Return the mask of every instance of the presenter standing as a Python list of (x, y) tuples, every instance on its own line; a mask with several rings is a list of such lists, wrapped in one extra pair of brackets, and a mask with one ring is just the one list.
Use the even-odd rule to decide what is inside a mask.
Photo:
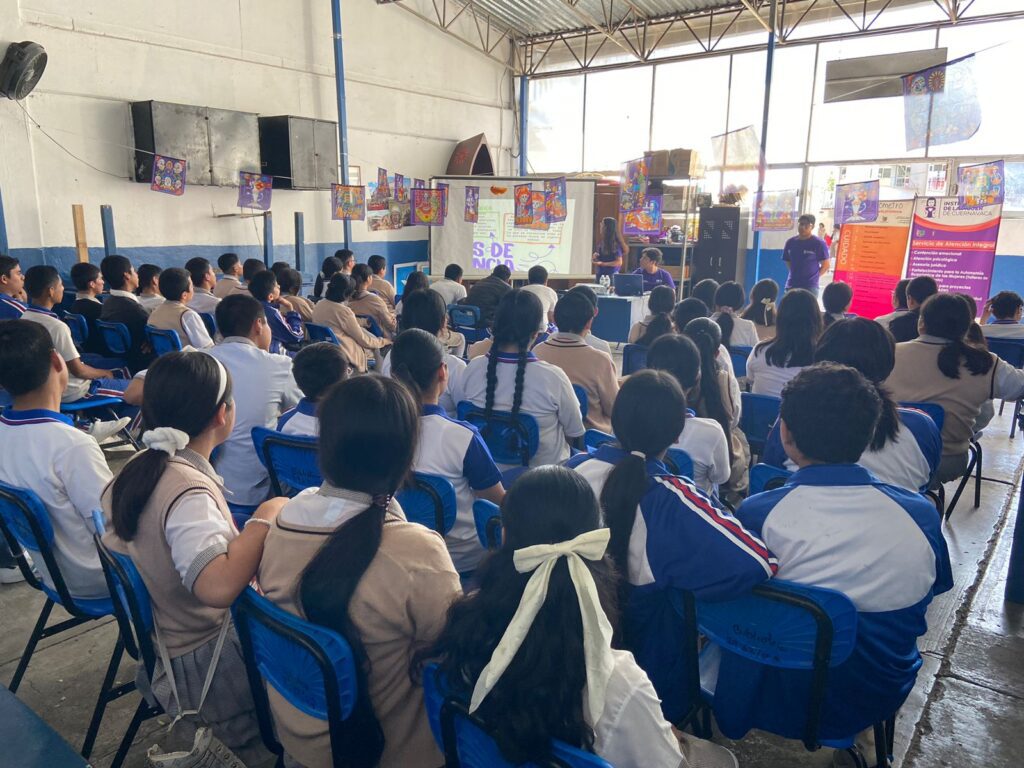
[(601, 222), (599, 243), (596, 251), (592, 257), (592, 262), (597, 268), (596, 274), (598, 279), (604, 276), (610, 276), (619, 272), (622, 266), (624, 257), (628, 250), (627, 244), (623, 236), (619, 231), (616, 219), (606, 216)]
[(798, 235), (790, 238), (785, 245), (782, 258), (788, 265), (789, 273), (786, 285), (786, 290), (801, 288), (811, 291), (817, 297), (820, 278), (828, 275), (830, 264), (830, 252), (825, 242), (813, 234), (815, 217), (809, 214), (799, 216), (798, 225)]

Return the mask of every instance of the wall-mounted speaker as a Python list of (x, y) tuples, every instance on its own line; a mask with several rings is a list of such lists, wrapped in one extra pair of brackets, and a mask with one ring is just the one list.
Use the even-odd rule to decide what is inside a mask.
[(43, 47), (37, 43), (29, 41), (9, 44), (0, 66), (0, 93), (13, 100), (21, 100), (28, 96), (41, 79), (47, 63), (47, 55)]

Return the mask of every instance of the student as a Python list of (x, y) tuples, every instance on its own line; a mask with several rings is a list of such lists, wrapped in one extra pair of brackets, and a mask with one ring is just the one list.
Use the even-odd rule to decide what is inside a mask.
[(220, 299), (213, 294), (217, 281), (213, 268), (209, 261), (202, 257), (195, 257), (186, 261), (184, 269), (189, 273), (192, 282), (194, 294), (188, 305), (190, 309), (200, 313), (213, 314)]
[(632, 651), (658, 691), (666, 720), (678, 723), (688, 708), (686, 671), (683, 662), (684, 621), (672, 607), (672, 589), (690, 590), (700, 599), (722, 600), (738, 596), (771, 577), (777, 565), (766, 547), (685, 478), (672, 476), (662, 463), (665, 452), (685, 431), (686, 398), (673, 374), (644, 369), (625, 381), (611, 416), (617, 443), (600, 446), (593, 455), (582, 454), (568, 463), (588, 481), (598, 497), (610, 532), (609, 553), (624, 581), (621, 593), (624, 600), (621, 633), (625, 648)]
[(238, 256), (234, 253), (225, 253), (218, 257), (217, 263), (222, 275), (213, 290), (213, 294), (217, 299), (222, 299), (231, 294), (239, 292), (241, 285), (242, 267)]
[(466, 298), (467, 292), (462, 283), (463, 273), (462, 267), (457, 264), (448, 264), (445, 269), (443, 279), (430, 284), (430, 288), (440, 294), (445, 302), (446, 307), (457, 303)]
[[(881, 384), (890, 376), (895, 364), (895, 345), (890, 333), (875, 321), (856, 317), (837, 321), (824, 332), (815, 351), (814, 362), (832, 362), (853, 367), (874, 385), (882, 406), (881, 414), (872, 440), (858, 462), (882, 482), (915, 492), (927, 488), (941, 455), (941, 438), (929, 416), (917, 410), (899, 408), (891, 393)], [(762, 460), (766, 463), (796, 472), (797, 465), (785, 455), (778, 423), (769, 434)]]
[[(404, 309), (403, 324), (405, 330), (420, 329), (436, 337), (444, 345), (448, 334), (447, 325), (448, 318), (446, 308), (440, 295), (431, 291), (418, 291), (409, 296)], [(453, 383), (461, 376), (466, 367), (466, 362), (459, 356), (452, 353), (446, 346), (447, 388), (439, 397), (439, 404), (451, 417), (456, 415), (457, 405), (452, 396)], [(382, 360), (379, 372), (384, 375), (391, 375), (391, 354)], [(452, 334), (460, 338), (462, 334)]]
[(454, 402), (469, 401), (483, 409), (488, 416), (494, 411), (510, 412), (513, 417), (521, 412), (535, 418), (539, 428), (539, 447), (529, 466), (558, 463), (569, 457), (568, 441), (581, 437), (585, 431), (578, 402), (569, 379), (561, 369), (539, 359), (530, 350), (537, 335), (542, 313), (540, 302), (533, 294), (512, 288), (502, 299), (495, 317), (492, 347), (486, 356), (474, 358), (452, 388)]
[(755, 323), (744, 318), (738, 314), (745, 303), (745, 293), (742, 286), (733, 280), (720, 285), (715, 295), (715, 312), (711, 315), (711, 319), (717, 322), (722, 329), (723, 346), (729, 349), (736, 347), (755, 347), (760, 341)]
[(528, 284), (522, 289), (536, 295), (541, 302), (543, 312), (542, 331), (546, 329), (550, 323), (554, 323), (554, 311), (559, 295), (547, 285), (548, 277), (548, 271), (543, 266), (535, 265), (527, 272)]
[(100, 332), (95, 325), (102, 312), (102, 304), (97, 297), (103, 292), (104, 282), (99, 267), (87, 262), (78, 262), (71, 267), (70, 276), (76, 290), (76, 300), (67, 311), (82, 316), (86, 319), (88, 335), (82, 347), (82, 352), (99, 355), (109, 354)]
[(25, 310), (25, 303), (18, 298), (22, 295), (24, 279), (19, 261), (12, 257), (0, 254), (0, 320), (13, 319), (18, 319)]
[(134, 292), (139, 286), (139, 276), (130, 261), (125, 257), (118, 255), (109, 255), (101, 261), (100, 267), (103, 278), (109, 290), (109, 294), (103, 302), (100, 319), (106, 322), (120, 323), (126, 326), (129, 332), (131, 342), (126, 358), (129, 369), (133, 374), (146, 369), (154, 357), (145, 335), (145, 327), (148, 322), (148, 314), (142, 306)]
[(641, 253), (639, 260), (639, 267), (632, 273), (642, 275), (642, 289), (644, 293), (652, 291), (659, 286), (666, 286), (674, 292), (676, 287), (673, 279), (669, 272), (660, 267), (662, 260), (662, 252), (657, 248), (646, 248)]
[[(597, 295), (592, 288), (586, 285), (578, 284), (568, 291), (568, 293), (577, 293), (582, 295), (591, 303), (594, 308), (595, 318), (599, 312), (599, 304)], [(595, 336), (592, 332), (588, 332), (584, 338), (588, 345), (598, 350), (611, 355), (611, 349), (608, 342)]]
[[(244, 684), (245, 668), (239, 641), (231, 626), (230, 606), (255, 576), (270, 526), (285, 500), (276, 498), (260, 507), (240, 532), (234, 525), (219, 477), (209, 461), (212, 450), (230, 436), (235, 416), (232, 382), (237, 380), (212, 355), (187, 351), (164, 354), (148, 369), (142, 407), (147, 430), (141, 438), (147, 449), (131, 460), (102, 494), (102, 510), (113, 523), (102, 539), (111, 550), (130, 556), (148, 591), (158, 632), (156, 643), (164, 645), (171, 669), (167, 670), (159, 654), (149, 686), (155, 698), (171, 718), (179, 713), (169, 678), (172, 674), (182, 709), (196, 710), (211, 663), (217, 662), (201, 717), (216, 737), (241, 757), (260, 754), (258, 729), (251, 694)], [(195, 728), (194, 721), (186, 719), (177, 728)], [(220, 639), (224, 643), (218, 658), (215, 650)], [(254, 300), (238, 296), (224, 302)]]
[(140, 266), (138, 270), (139, 283), (138, 290), (139, 303), (148, 314), (164, 302), (164, 298), (161, 294), (159, 288), (159, 280), (162, 270), (159, 266), (147, 263)]
[[(672, 311), (672, 319), (676, 333), (681, 334), (690, 321), (699, 318), (707, 318), (710, 314), (710, 310), (703, 300), (692, 296), (678, 303)], [(724, 345), (720, 345), (716, 359), (717, 364), (725, 368), (734, 378), (734, 370), (730, 353)], [(717, 291), (717, 283), (714, 283)]]
[(387, 259), (383, 256), (374, 254), (370, 256), (367, 263), (372, 274), (372, 279), (369, 290), (378, 295), (384, 300), (389, 310), (393, 311), (395, 307), (396, 297), (396, 291), (394, 286), (386, 279), (385, 275), (387, 264)]
[(938, 287), (936, 281), (931, 276), (920, 276), (912, 279), (907, 286), (907, 312), (889, 321), (888, 328), (897, 343), (915, 340), (919, 334), (919, 324), (922, 306), (927, 299), (938, 293)]
[(560, 368), (568, 377), (571, 383), (581, 387), (587, 395), (588, 405), (585, 426), (606, 432), (609, 431), (612, 406), (619, 391), (618, 378), (614, 362), (610, 356), (588, 345), (584, 338), (594, 320), (594, 310), (588, 301), (578, 294), (568, 294), (558, 300), (555, 309), (555, 322), (559, 330), (533, 349), (537, 358)]
[(477, 536), (473, 512), (474, 499), (484, 499), (500, 505), (505, 493), (500, 472), (482, 438), (472, 425), (452, 419), (439, 404), (439, 397), (448, 390), (447, 351), (435, 335), (419, 329), (408, 329), (399, 335), (388, 358), (392, 365), (392, 375), (408, 387), (420, 406), (420, 437), (413, 465), (415, 471), (445, 478), (451, 482), (456, 492), (457, 512), (455, 524), (445, 538), (455, 569), (461, 573), (473, 572), (485, 554)]
[[(112, 476), (97, 442), (73, 426), (72, 419), (60, 413), (61, 399), (68, 381), (68, 368), (42, 324), (20, 320), (0, 321), (0, 385), (14, 400), (0, 415), (0, 479), (8, 485), (33, 491), (42, 501), (54, 532), (53, 550), (58, 566), (72, 596), (83, 599), (110, 597), (92, 539), (94, 532), (92, 512), (100, 506), (100, 494)], [(54, 584), (42, 563), (36, 565), (50, 589)]]
[(813, 228), (815, 224), (815, 216), (803, 213), (798, 220), (798, 234), (785, 242), (782, 257), (788, 268), (786, 291), (797, 289), (805, 289), (817, 297), (820, 277), (827, 275), (830, 267), (830, 250), (823, 240), (813, 235)]
[(500, 264), (495, 266), (490, 275), (476, 282), (469, 290), (466, 299), (461, 303), (478, 307), (480, 311), (480, 327), (489, 325), (493, 322), (500, 300), (512, 290), (511, 281), (511, 272), (508, 266)]
[(331, 279), (327, 287), (324, 298), (314, 306), (313, 323), (330, 327), (336, 335), (346, 356), (358, 373), (367, 372), (369, 361), (380, 348), (391, 344), (390, 340), (376, 337), (360, 325), (355, 315), (345, 302), (353, 294), (354, 286), (350, 277), (337, 272)]
[(325, 258), (322, 263), (320, 272), (318, 274), (314, 283), (313, 299), (315, 303), (321, 299), (331, 278), (342, 270), (343, 262), (343, 256), (346, 261), (348, 255), (352, 253), (347, 249), (339, 249), (334, 256)]
[(702, 301), (708, 309), (715, 306), (715, 297), (719, 287), (719, 282), (709, 278), (700, 281), (694, 286), (691, 292), (691, 297)]
[[(440, 535), (420, 525), (406, 522), (401, 508), (393, 497), (411, 471), (418, 441), (419, 419), (416, 403), (402, 384), (377, 374), (350, 378), (331, 389), (320, 406), (319, 464), (325, 483), (319, 488), (307, 489), (288, 502), (270, 529), (257, 578), (264, 595), (283, 609), (341, 634), (354, 652), (357, 696), (350, 720), (354, 736), (348, 757), (354, 765), (378, 765), (382, 768), (435, 768), (444, 762), (430, 732), (421, 686), (412, 680), (409, 669), (415, 652), (436, 641), (451, 603), (461, 594), (459, 579)], [(303, 714), (268, 686), (276, 733), (287, 753), (286, 764), (331, 766), (331, 743), (326, 721)]]
[(619, 229), (616, 219), (612, 217), (606, 217), (601, 220), (599, 241), (591, 260), (596, 269), (596, 275), (598, 279), (605, 276), (610, 277), (620, 271), (625, 256), (629, 250), (628, 246)]
[(776, 307), (775, 303), (779, 292), (779, 285), (773, 279), (763, 279), (755, 283), (749, 297), (749, 304), (739, 316), (743, 319), (753, 322), (759, 341), (771, 340), (775, 335), (775, 323)]
[(255, 258), (245, 259), (242, 268), (242, 283), (237, 286), (233, 289), (234, 294), (251, 295), (250, 285), (253, 279), (257, 274), (268, 270), (263, 260)]
[(354, 285), (354, 291), (352, 295), (347, 301), (347, 305), (357, 315), (365, 315), (373, 318), (381, 329), (387, 339), (393, 338), (397, 330), (397, 320), (395, 315), (381, 296), (368, 290), (374, 277), (367, 264), (356, 264), (353, 269), (351, 275)]
[(303, 396), (294, 407), (282, 413), (277, 423), (277, 431), (290, 435), (315, 436), (319, 435), (319, 422), (317, 418), (317, 407), (324, 394), (335, 384), (348, 378), (351, 366), (340, 347), (328, 342), (319, 342), (303, 347), (294, 358), (292, 371), (295, 381)]
[(270, 271), (274, 273), (280, 284), (281, 275), (291, 268), (289, 262), (283, 261), (275, 261), (270, 267)]
[(271, 332), (272, 340), (269, 351), (274, 354), (279, 354), (286, 350), (296, 350), (298, 344), (306, 337), (300, 314), (293, 309), (288, 299), (282, 297), (279, 285), (273, 271), (263, 270), (253, 276), (249, 283), (249, 290), (252, 296), (262, 303)]
[(897, 283), (893, 290), (892, 297), (892, 301), (893, 311), (875, 318), (875, 321), (888, 330), (891, 321), (909, 312), (907, 305), (907, 288), (910, 282), (910, 279), (901, 279)]
[(422, 271), (416, 270), (408, 275), (404, 285), (402, 298), (396, 306), (396, 314), (400, 323), (402, 314), (403, 300), (416, 292), (428, 290), (430, 286), (428, 276)]
[[(682, 433), (671, 447), (686, 451), (693, 463), (692, 481), (707, 494), (716, 494), (718, 485), (727, 483), (732, 473), (729, 445), (724, 427), (713, 419), (687, 415)], [(648, 350), (647, 365), (649, 369), (666, 371), (674, 376), (685, 394), (687, 403), (700, 400), (701, 364), (700, 352), (690, 339), (683, 335), (667, 335), (657, 340)]]
[(313, 302), (299, 294), (303, 284), (302, 274), (290, 267), (281, 271), (278, 282), (281, 294), (298, 314), (304, 324), (312, 321)]
[(815, 295), (805, 289), (796, 288), (787, 291), (779, 304), (776, 325), (776, 336), (770, 341), (762, 342), (753, 349), (747, 363), (747, 377), (753, 394), (780, 396), (783, 386), (805, 367), (812, 364), (815, 346), (822, 330), (822, 316)]
[(848, 284), (841, 281), (834, 281), (825, 287), (822, 293), (822, 303), (824, 307), (823, 318), (823, 328), (827, 328), (837, 321), (846, 318), (853, 298), (853, 288)]
[(504, 759), (510, 764), (549, 764), (553, 739), (593, 753), (619, 768), (733, 768), (736, 759), (724, 748), (674, 731), (663, 716), (652, 683), (628, 651), (612, 649), (612, 632), (617, 623), (617, 575), (605, 551), (609, 537), (595, 495), (578, 474), (560, 467), (547, 467), (527, 472), (508, 493), (502, 506), (503, 547), (480, 566), (480, 589), (453, 605), (447, 624), (434, 646), (420, 654), (419, 661), (436, 660), (450, 693), (486, 722)]
[[(934, 505), (920, 494), (884, 484), (856, 463), (874, 439), (882, 405), (875, 386), (853, 368), (822, 362), (800, 373), (783, 389), (780, 428), (785, 452), (800, 468), (783, 487), (750, 497), (738, 509), (737, 518), (760, 537), (779, 560), (777, 578), (843, 592), (858, 610), (856, 644), (849, 659), (831, 669), (821, 713), (821, 739), (835, 739), (857, 733), (897, 711), (912, 688), (921, 662), (916, 639), (926, 631), (925, 613), (932, 596), (952, 588), (950, 561)], [(801, 737), (811, 673), (765, 667), (722, 650), (716, 692), (716, 717), (735, 732), (752, 725), (749, 712), (762, 714), (757, 726), (789, 738)]]
[(974, 424), (983, 405), (994, 398), (1017, 400), (1024, 395), (1024, 371), (1013, 368), (988, 351), (966, 343), (966, 335), (974, 320), (964, 298), (954, 294), (939, 294), (928, 299), (920, 310), (922, 335), (913, 341), (897, 344), (895, 366), (885, 384), (899, 402), (934, 402), (945, 409), (942, 456), (936, 479), (942, 483), (961, 477), (966, 469), (969, 443), (975, 432)]
[(161, 273), (159, 280), (159, 287), (165, 302), (154, 309), (149, 318), (149, 325), (158, 329), (173, 331), (177, 333), (182, 346), (190, 346), (196, 349), (206, 349), (214, 345), (203, 321), (195, 310), (188, 307), (194, 295), (190, 276), (186, 270), (179, 268), (169, 268)]
[(340, 261), (341, 265), (339, 272), (347, 276), (350, 276), (355, 265), (355, 257), (353, 252), (348, 249), (341, 249), (335, 252), (335, 256)]
[[(291, 359), (283, 355), (276, 355), (269, 352), (272, 339), (263, 304), (251, 296), (236, 294), (223, 299), (216, 309), (216, 322), (224, 340), (207, 352), (215, 358), (231, 373), (235, 391), (234, 426), (223, 445), (215, 463), (218, 472), (223, 478), (230, 503), (244, 511), (260, 504), (268, 497), (270, 486), (268, 473), (257, 458), (251, 435), (252, 427), (274, 428), (281, 413), (297, 404), (302, 396), (293, 376)], [(148, 380), (145, 392), (149, 392)]]
[[(985, 338), (1006, 339), (1024, 339), (1024, 325), (1020, 324), (1024, 313), (1024, 301), (1018, 293), (1011, 291), (1000, 291), (986, 304), (983, 314), (981, 329)], [(992, 322), (986, 324), (990, 317)]]
[(664, 285), (653, 287), (648, 298), (648, 304), (649, 314), (631, 327), (628, 337), (628, 343), (639, 344), (649, 347), (655, 339), (662, 335), (673, 332), (671, 314), (675, 304), (675, 295), (672, 289)]

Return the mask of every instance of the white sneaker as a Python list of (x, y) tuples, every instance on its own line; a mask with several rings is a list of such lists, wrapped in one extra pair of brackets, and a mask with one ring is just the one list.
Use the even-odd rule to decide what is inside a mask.
[(0, 568), (0, 584), (13, 584), (23, 582), (25, 579), (19, 567), (15, 566), (16, 567)]
[(123, 417), (115, 421), (94, 421), (89, 427), (87, 431), (98, 443), (102, 443), (115, 435), (125, 428), (132, 420), (128, 417)]

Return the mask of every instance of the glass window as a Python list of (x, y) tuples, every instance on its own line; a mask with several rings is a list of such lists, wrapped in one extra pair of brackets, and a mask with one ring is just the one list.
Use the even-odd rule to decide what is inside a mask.
[[(815, 47), (810, 44), (776, 51), (773, 66), (773, 78), (769, 116), (769, 126), (766, 158), (769, 163), (803, 162), (806, 156), (808, 132), (813, 98), (812, 79), (809, 75), (814, 69)], [(761, 126), (760, 117), (756, 125)]]
[(529, 170), (536, 173), (563, 172), (576, 172), (581, 169), (583, 149), (583, 75), (576, 76), (529, 80), (528, 127), (528, 140), (527, 157)]
[(729, 56), (703, 59), (656, 66), (654, 81), (654, 96), (653, 149), (689, 148), (697, 150), (706, 165), (710, 160), (710, 137), (725, 132), (728, 91)]
[(730, 89), (730, 96), (728, 130), (735, 130), (749, 125), (753, 126), (760, 140), (763, 117), (764, 83), (767, 54), (762, 51), (736, 55), (732, 57), (733, 62)]
[(627, 161), (641, 157), (649, 148), (653, 66), (601, 72), (587, 76), (586, 89), (584, 157), (584, 171), (605, 171), (618, 170)]
[(875, 180), (880, 182), (880, 199), (887, 200), (912, 199), (915, 195), (944, 194), (946, 189), (947, 165), (917, 162), (878, 165), (862, 164), (813, 166), (810, 171), (808, 189), (810, 212), (822, 221), (830, 222), (833, 217), (836, 188), (838, 184)]

